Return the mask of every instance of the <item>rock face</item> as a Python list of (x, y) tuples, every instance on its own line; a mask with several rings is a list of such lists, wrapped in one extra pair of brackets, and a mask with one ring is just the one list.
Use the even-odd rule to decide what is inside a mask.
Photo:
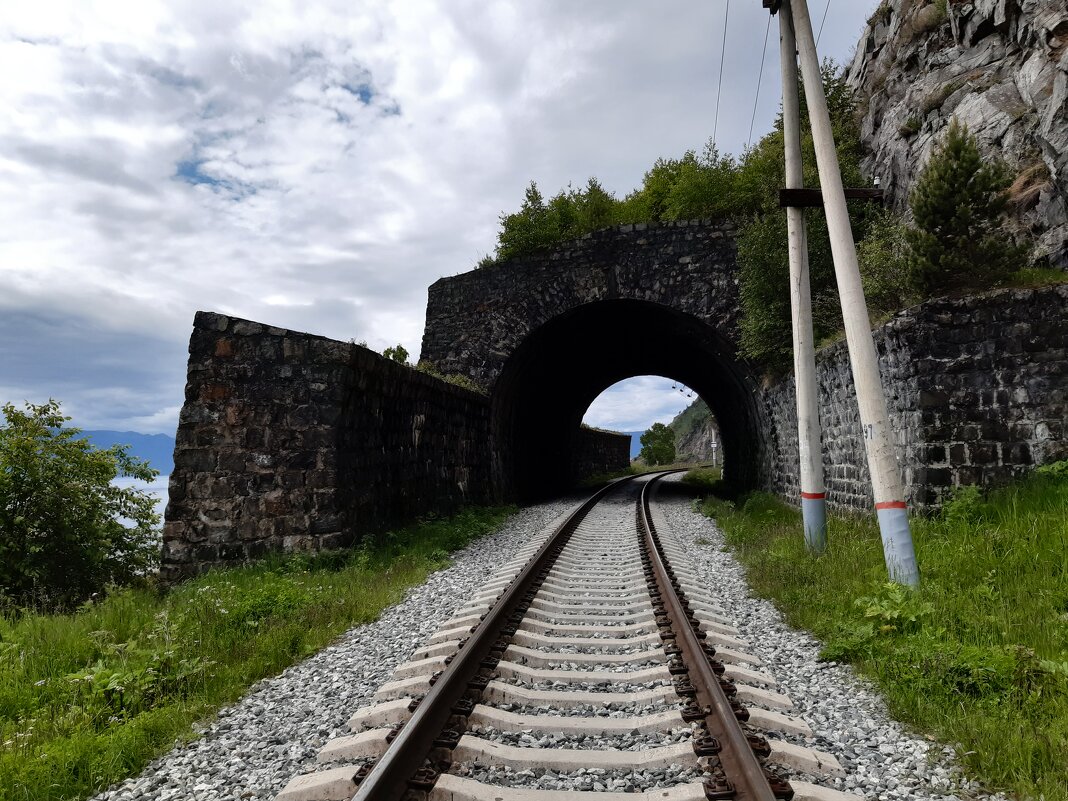
[(1038, 241), (1035, 257), (1068, 269), (1068, 9), (1063, 0), (950, 0), (944, 10), (930, 0), (884, 0), (865, 30), (848, 73), (849, 84), (857, 91), (863, 113), (862, 138), (869, 153), (863, 167), (873, 177), (879, 177), (896, 207), (905, 208), (912, 185), (953, 116), (975, 134), (984, 153), (1005, 159), (1016, 179), (1010, 192), (1012, 210), (1020, 228)]
[(722, 442), (718, 424), (704, 400), (698, 399), (674, 419), (670, 426), (676, 433), (676, 460), (682, 462), (721, 463), (723, 455)]

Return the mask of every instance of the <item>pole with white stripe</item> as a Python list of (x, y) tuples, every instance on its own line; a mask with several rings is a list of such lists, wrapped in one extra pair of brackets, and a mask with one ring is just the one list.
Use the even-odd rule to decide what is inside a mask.
[(886, 564), (891, 580), (910, 586), (918, 586), (919, 578), (899, 468), (892, 441), (887, 409), (857, 258), (813, 33), (807, 0), (793, 0), (790, 4), (812, 130), (838, 288), (841, 302), (846, 335)]
[[(789, 205), (786, 210), (788, 228), (793, 345), (800, 470), (800, 488), (805, 542), (809, 552), (822, 553), (826, 548), (826, 504), (816, 374), (806, 227), (803, 208)], [(804, 188), (797, 72), (796, 46), (788, 0), (783, 0), (779, 21), (783, 102), (783, 128), (785, 147), (785, 182), (788, 189)]]

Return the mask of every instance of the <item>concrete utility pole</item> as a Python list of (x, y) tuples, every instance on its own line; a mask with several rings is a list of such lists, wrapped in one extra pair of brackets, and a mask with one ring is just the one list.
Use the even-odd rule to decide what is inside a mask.
[[(805, 542), (809, 551), (820, 554), (826, 550), (826, 504), (816, 374), (806, 227), (803, 208), (789, 205), (786, 209), (788, 228), (794, 367), (797, 413), (801, 501)], [(796, 46), (789, 0), (785, 0), (779, 17), (786, 177), (786, 189), (802, 189), (804, 184), (801, 147), (800, 108), (798, 92)]]
[(848, 346), (887, 568), (891, 580), (914, 587), (919, 585), (919, 577), (898, 465), (891, 440), (888, 414), (853, 239), (813, 33), (807, 0), (791, 0), (791, 12), (815, 146), (817, 162)]

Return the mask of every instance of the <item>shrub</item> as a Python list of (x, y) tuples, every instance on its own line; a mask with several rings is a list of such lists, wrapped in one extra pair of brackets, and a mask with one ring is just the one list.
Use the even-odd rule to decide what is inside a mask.
[(438, 370), (429, 362), (421, 359), (415, 366), (417, 370), (445, 382), (473, 392), (485, 395), (486, 391), (472, 379), (465, 375), (457, 373), (443, 374)]
[(151, 494), (135, 488), (118, 488), (111, 483), (118, 475), (150, 481), (159, 473), (128, 453), (125, 445), (100, 450), (80, 436), (80, 429), (64, 426), (70, 418), (62, 415), (57, 401), (39, 405), (27, 404), (23, 411), (8, 403), (3, 406), (4, 423), (0, 428), (0, 593), (22, 606), (33, 601), (49, 607), (71, 607), (111, 583), (126, 584), (153, 568), (159, 555), (154, 528), (159, 521)]
[(874, 216), (867, 235), (858, 245), (857, 252), (864, 290), (870, 311), (875, 314), (885, 314), (899, 309), (917, 296), (914, 278), (909, 270), (907, 226), (902, 218), (891, 210), (885, 210)]
[(400, 344), (385, 348), (382, 355), (388, 359), (403, 364), (408, 364), (409, 352)]
[(911, 115), (898, 129), (898, 131), (901, 136), (908, 138), (918, 133), (921, 128), (922, 123), (919, 117), (915, 115)]
[(1038, 467), (1035, 472), (1041, 475), (1052, 477), (1059, 477), (1068, 478), (1068, 461), (1058, 461)]

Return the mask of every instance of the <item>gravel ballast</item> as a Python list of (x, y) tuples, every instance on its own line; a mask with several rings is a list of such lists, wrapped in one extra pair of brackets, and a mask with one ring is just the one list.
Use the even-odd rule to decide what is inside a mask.
[(831, 753), (839, 760), (847, 775), (839, 778), (823, 779), (792, 773), (793, 777), (880, 801), (952, 801), (956, 799), (982, 799), (1007, 801), (1006, 795), (985, 793), (979, 785), (964, 778), (951, 749), (910, 732), (891, 719), (873, 687), (848, 666), (818, 660), (821, 643), (810, 635), (787, 626), (771, 602), (751, 595), (741, 566), (727, 550), (723, 534), (712, 520), (693, 510), (691, 501), (663, 493), (659, 506), (669, 529), (692, 556), (696, 574), (714, 589), (718, 601), (742, 638), (751, 644), (747, 650), (763, 659), (762, 669), (780, 681), (777, 691), (788, 695), (796, 705), (790, 714), (805, 718), (816, 734), (811, 740), (775, 735)]
[(453, 554), (453, 565), (431, 575), (424, 584), (410, 589), (402, 602), (385, 610), (377, 621), (350, 630), (333, 644), (276, 677), (259, 682), (239, 703), (221, 710), (196, 741), (178, 746), (139, 774), (94, 797), (94, 801), (196, 801), (272, 799), (294, 775), (321, 767), (316, 760), (319, 749), (332, 738), (346, 733), (346, 720), (360, 707), (368, 705), (373, 694), (409, 656), (521, 547), (580, 502), (575, 498), (524, 508), (494, 533)]
[[(321, 768), (317, 751), (332, 738), (347, 733), (345, 723), (413, 652), (523, 545), (576, 505), (574, 499), (525, 508), (499, 530), (455, 554), (453, 566), (435, 573), (373, 623), (354, 628), (314, 656), (253, 688), (240, 702), (221, 711), (194, 742), (178, 746), (134, 777), (95, 797), (94, 801), (254, 799), (270, 801), (293, 776)], [(790, 713), (804, 718), (816, 733), (812, 739), (771, 734), (834, 754), (847, 774), (831, 780), (792, 773), (793, 778), (817, 783), (879, 801), (952, 801), (956, 799), (1008, 800), (1002, 795), (989, 795), (963, 777), (950, 749), (910, 733), (890, 719), (876, 692), (847, 666), (818, 661), (820, 642), (785, 625), (772, 603), (750, 596), (741, 566), (726, 552), (723, 537), (714, 522), (693, 511), (690, 501), (665, 494), (658, 507), (666, 526), (692, 556), (692, 568), (706, 586), (715, 587), (718, 603), (757, 656), (796, 706)], [(694, 780), (693, 771), (580, 771), (572, 774), (456, 765), (452, 771), (495, 784), (545, 789), (640, 790)], [(645, 715), (677, 706), (659, 703), (618, 709), (594, 705), (568, 710), (501, 704), (495, 706), (522, 714), (587, 715), (602, 717)], [(578, 737), (545, 738), (539, 734), (509, 734), (486, 728), (479, 735), (500, 742), (537, 747), (592, 747)], [(616, 737), (614, 744), (639, 750), (687, 736), (681, 728), (659, 741), (651, 736)], [(662, 683), (553, 686), (544, 689), (601, 691), (644, 690)]]

